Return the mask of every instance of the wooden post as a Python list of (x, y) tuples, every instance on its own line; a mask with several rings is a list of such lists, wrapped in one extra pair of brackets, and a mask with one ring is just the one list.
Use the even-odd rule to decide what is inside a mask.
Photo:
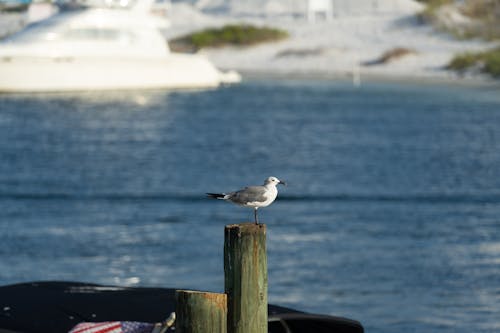
[(227, 298), (226, 294), (204, 292), (184, 290), (176, 290), (176, 332), (181, 333), (208, 333), (206, 332), (226, 333), (227, 321)]
[(225, 291), (228, 297), (227, 333), (268, 333), (268, 311), (267, 290), (268, 286), (267, 273), (266, 238), (266, 226), (262, 224), (245, 223), (243, 224), (226, 225), (225, 230), (224, 255), (225, 287)]

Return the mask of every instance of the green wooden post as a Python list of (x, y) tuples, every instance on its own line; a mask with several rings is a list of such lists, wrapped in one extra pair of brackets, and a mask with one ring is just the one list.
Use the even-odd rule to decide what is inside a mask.
[(226, 294), (204, 292), (184, 290), (176, 290), (176, 332), (181, 333), (205, 333), (210, 332), (219, 333), (226, 333), (227, 325), (227, 298)]
[(227, 333), (268, 333), (268, 309), (267, 290), (268, 286), (267, 273), (266, 234), (266, 226), (262, 224), (248, 223), (228, 225), (225, 228), (224, 257), (225, 285), (225, 291), (228, 296)]

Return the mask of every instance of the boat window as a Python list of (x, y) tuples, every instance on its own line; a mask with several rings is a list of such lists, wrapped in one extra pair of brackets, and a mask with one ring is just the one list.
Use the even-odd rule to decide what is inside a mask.
[(17, 43), (28, 43), (36, 41), (47, 41), (57, 39), (58, 35), (57, 29), (53, 29), (57, 26), (58, 22), (43, 21), (28, 25), (26, 28), (19, 32), (10, 36), (6, 40), (6, 42)]
[(133, 34), (128, 31), (114, 29), (98, 28), (73, 28), (68, 30), (64, 34), (64, 39), (71, 41), (83, 41), (87, 40), (98, 41), (109, 41), (126, 42), (130, 43), (133, 38)]

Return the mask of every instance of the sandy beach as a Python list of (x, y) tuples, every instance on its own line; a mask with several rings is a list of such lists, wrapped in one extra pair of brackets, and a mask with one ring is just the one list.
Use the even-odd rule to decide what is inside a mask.
[[(235, 69), (244, 73), (311, 75), (329, 77), (350, 77), (358, 75), (367, 78), (373, 78), (451, 81), (459, 80), (474, 81), (488, 78), (478, 76), (460, 76), (444, 68), (455, 54), (493, 47), (495, 44), (477, 40), (458, 40), (421, 22), (417, 15), (424, 9), (420, 3), (410, 0), (385, 1), (387, 5), (383, 6), (384, 1), (379, 0), (380, 11), (345, 11), (339, 13), (329, 20), (319, 18), (314, 22), (309, 22), (305, 16), (267, 15), (264, 11), (254, 17), (233, 15), (223, 16), (213, 16), (207, 15), (186, 4), (174, 4), (171, 17), (172, 25), (166, 33), (167, 39), (207, 27), (215, 27), (230, 23), (247, 23), (263, 26), (278, 27), (289, 32), (291, 38), (275, 43), (269, 43), (247, 48), (234, 48), (206, 49), (201, 51), (219, 67), (225, 69)], [(384, 63), (372, 64), (385, 53), (396, 48), (402, 48), (410, 50), (408, 54)]]

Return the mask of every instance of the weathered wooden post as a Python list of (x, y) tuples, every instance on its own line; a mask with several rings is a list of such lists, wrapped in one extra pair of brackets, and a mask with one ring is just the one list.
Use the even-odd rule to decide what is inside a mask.
[(219, 333), (226, 333), (227, 325), (227, 298), (226, 294), (184, 290), (176, 290), (176, 332), (181, 333), (205, 333), (210, 332)]
[(227, 333), (268, 333), (268, 311), (267, 290), (268, 286), (267, 273), (266, 234), (266, 226), (262, 224), (244, 223), (242, 224), (226, 225), (225, 230), (224, 255), (225, 287), (225, 291), (228, 297), (227, 328)]

